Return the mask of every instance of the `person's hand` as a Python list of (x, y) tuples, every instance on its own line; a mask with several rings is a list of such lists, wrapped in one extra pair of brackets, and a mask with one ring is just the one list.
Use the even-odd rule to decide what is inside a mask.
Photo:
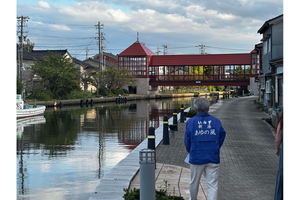
[(276, 153), (278, 157), (280, 154), (280, 148), (276, 150)]

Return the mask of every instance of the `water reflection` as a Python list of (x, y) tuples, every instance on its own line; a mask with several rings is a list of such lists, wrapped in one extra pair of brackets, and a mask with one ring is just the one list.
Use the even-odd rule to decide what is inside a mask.
[(154, 100), (149, 101), (129, 102), (126, 104), (117, 105), (113, 103), (101, 105), (96, 103), (93, 107), (65, 107), (57, 109), (47, 109), (44, 115), (44, 122), (17, 129), (19, 137), (17, 137), (17, 193), (18, 199), (88, 199), (90, 195), (98, 184), (100, 178), (110, 171), (115, 165), (125, 157), (142, 141), (147, 137), (149, 127), (152, 126), (156, 128), (161, 124), (164, 115), (172, 116), (174, 107), (180, 112), (180, 105), (184, 103), (186, 108), (190, 103), (190, 98), (183, 99), (170, 99), (158, 101)]

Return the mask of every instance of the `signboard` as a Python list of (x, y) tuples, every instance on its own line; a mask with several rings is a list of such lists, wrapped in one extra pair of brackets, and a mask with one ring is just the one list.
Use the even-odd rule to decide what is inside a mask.
[(200, 81), (196, 81), (196, 84), (200, 84), (202, 82)]

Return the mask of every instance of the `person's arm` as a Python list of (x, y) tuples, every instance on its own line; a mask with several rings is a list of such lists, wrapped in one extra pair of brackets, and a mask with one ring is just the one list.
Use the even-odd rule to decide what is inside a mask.
[(219, 144), (221, 149), (221, 145), (222, 146), (225, 139), (226, 133), (226, 132), (222, 126), (221, 124), (220, 131)]
[(282, 135), (281, 124), (279, 123), (276, 130), (275, 145), (276, 149), (276, 153), (279, 157), (280, 153), (280, 147), (282, 140)]

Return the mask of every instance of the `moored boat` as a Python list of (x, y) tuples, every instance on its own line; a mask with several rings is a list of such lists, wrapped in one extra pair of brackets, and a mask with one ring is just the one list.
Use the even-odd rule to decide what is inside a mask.
[(17, 115), (17, 119), (23, 118), (36, 116), (43, 115), (46, 108), (45, 106), (37, 105), (38, 106), (30, 105), (24, 105), (24, 101), (22, 100), (21, 95), (17, 95), (17, 101), (16, 105)]

